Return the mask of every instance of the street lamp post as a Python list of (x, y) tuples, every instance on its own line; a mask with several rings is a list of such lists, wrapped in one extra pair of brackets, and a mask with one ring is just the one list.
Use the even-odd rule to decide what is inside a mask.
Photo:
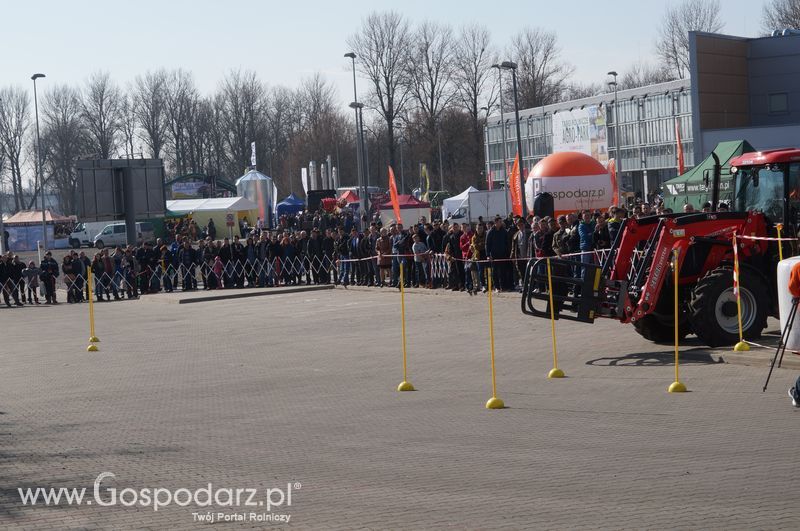
[[(616, 174), (621, 177), (622, 167), (622, 161), (620, 153), (620, 148), (619, 121), (620, 115), (618, 111), (618, 103), (617, 94), (618, 88), (617, 77), (618, 73), (612, 70), (607, 73), (607, 75), (613, 76), (613, 81), (609, 82), (608, 85), (613, 87), (614, 95), (613, 105), (614, 119), (615, 158), (615, 166)], [(615, 203), (619, 201), (619, 198), (614, 198)]]
[(355, 60), (357, 56), (354, 52), (348, 52), (343, 56), (351, 59), (352, 63), (353, 80), (354, 88), (354, 100), (349, 106), (353, 109), (355, 114), (356, 136), (357, 165), (359, 194), (360, 198), (360, 208), (363, 216), (367, 214), (366, 207), (366, 188), (364, 176), (364, 168), (363, 164), (364, 156), (363, 134), (361, 124), (362, 117), (361, 110), (363, 104), (359, 103), (357, 96), (356, 73)]
[(508, 173), (507, 150), (505, 130), (506, 126), (504, 116), (503, 91), (502, 80), (502, 68), (500, 64), (494, 63), (491, 68), (496, 68), (498, 72), (499, 88), (500, 112), (501, 133), (503, 161), (504, 189), (506, 192), (505, 197), (506, 211), (507, 215), (509, 211), (508, 198)]
[(41, 73), (36, 73), (30, 77), (33, 82), (35, 110), (36, 134), (37, 141), (36, 152), (36, 162), (35, 166), (36, 172), (36, 178), (39, 183), (39, 191), (41, 195), (42, 213), (42, 227), (43, 233), (42, 238), (42, 248), (45, 253), (47, 249), (47, 240), (46, 221), (44, 188), (43, 177), (41, 169), (41, 152), (40, 133), (38, 111), (38, 104), (36, 84), (37, 79), (47, 77)]
[(401, 193), (404, 193), (405, 189), (404, 180), (404, 151), (405, 135), (405, 131), (400, 123), (395, 123), (394, 125), (400, 132), (400, 136), (399, 140), (400, 146), (400, 166), (401, 188)]
[(523, 218), (527, 218), (527, 210), (525, 198), (525, 184), (523, 176), (523, 154), (521, 138), (520, 122), (519, 115), (518, 94), (516, 72), (518, 65), (510, 61), (504, 61), (500, 66), (505, 69), (510, 69), (512, 73), (512, 78), (514, 98), (517, 144), (517, 152), (519, 159), (518, 172), (519, 170), (519, 191)]
[(444, 191), (443, 159), (442, 158), (441, 133), (441, 122), (438, 118), (436, 122), (437, 132), (438, 154), (438, 165), (440, 180), (440, 191)]

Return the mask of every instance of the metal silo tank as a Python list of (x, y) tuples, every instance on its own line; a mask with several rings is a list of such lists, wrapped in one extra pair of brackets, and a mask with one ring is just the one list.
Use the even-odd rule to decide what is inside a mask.
[(237, 195), (248, 199), (254, 202), (258, 205), (258, 215), (264, 222), (266, 226), (272, 227), (273, 183), (271, 178), (255, 170), (251, 170), (236, 181)]

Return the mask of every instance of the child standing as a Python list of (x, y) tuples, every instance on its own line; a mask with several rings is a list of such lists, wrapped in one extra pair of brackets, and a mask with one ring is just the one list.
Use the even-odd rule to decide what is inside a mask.
[(40, 268), (36, 267), (35, 262), (30, 261), (27, 267), (22, 272), (27, 288), (27, 296), (28, 304), (36, 304), (40, 304), (38, 297), (38, 292), (41, 270)]

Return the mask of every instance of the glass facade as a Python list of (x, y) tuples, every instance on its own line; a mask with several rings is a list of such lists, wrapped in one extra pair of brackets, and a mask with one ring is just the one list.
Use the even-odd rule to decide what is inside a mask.
[[(692, 115), (689, 80), (679, 80), (666, 83), (617, 92), (616, 106), (613, 93), (532, 109), (520, 110), (520, 126), (523, 154), (523, 171), (527, 174), (536, 163), (554, 151), (554, 138), (553, 131), (554, 115), (560, 112), (580, 116), (581, 111), (594, 106), (599, 108), (606, 121), (593, 132), (592, 143), (599, 138), (602, 143), (601, 151), (607, 150), (607, 157), (616, 159), (623, 191), (634, 192), (640, 195), (657, 191), (663, 182), (677, 175), (676, 136), (676, 120), (679, 125), (685, 169), (694, 166)], [(503, 182), (505, 178), (503, 144), (503, 131), (500, 115), (488, 118), (485, 133), (487, 172), (497, 181)], [(504, 108), (506, 150), (505, 155), (509, 171), (517, 150), (515, 119), (512, 105)], [(559, 128), (564, 121), (559, 116), (556, 121)], [(557, 145), (559, 151), (565, 150), (564, 145)], [(586, 138), (587, 154), (590, 142)], [(592, 147), (592, 155), (598, 151)]]

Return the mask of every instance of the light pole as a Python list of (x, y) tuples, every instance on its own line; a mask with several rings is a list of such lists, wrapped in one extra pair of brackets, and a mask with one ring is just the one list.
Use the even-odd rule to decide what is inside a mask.
[(508, 199), (508, 173), (507, 150), (505, 131), (506, 126), (504, 116), (503, 94), (502, 77), (502, 68), (500, 64), (494, 63), (491, 68), (496, 68), (498, 72), (499, 88), (500, 110), (500, 116), (503, 159), (504, 190), (506, 190), (506, 196), (505, 200), (506, 204), (506, 213), (508, 214), (509, 210)]
[(500, 66), (505, 69), (510, 69), (512, 73), (516, 127), (517, 152), (519, 159), (518, 172), (519, 170), (519, 189), (521, 206), (523, 219), (527, 217), (527, 208), (525, 198), (525, 184), (523, 176), (523, 156), (520, 125), (518, 102), (518, 93), (516, 75), (516, 71), (518, 67), (516, 63), (509, 61), (504, 61)]
[(39, 182), (39, 190), (41, 195), (42, 213), (42, 227), (43, 231), (42, 240), (43, 243), (42, 248), (45, 253), (47, 249), (47, 237), (46, 224), (45, 203), (44, 186), (41, 165), (42, 161), (41, 156), (40, 131), (39, 127), (38, 106), (36, 83), (37, 79), (47, 77), (41, 73), (36, 73), (30, 77), (33, 82), (35, 110), (36, 134), (37, 141), (36, 154), (36, 162), (35, 166), (36, 170), (37, 178)]
[(349, 105), (355, 112), (356, 137), (357, 165), (359, 194), (360, 200), (359, 202), (362, 215), (366, 215), (366, 188), (364, 176), (363, 157), (364, 150), (363, 141), (363, 134), (361, 126), (361, 121), (362, 117), (361, 112), (362, 104), (358, 102), (357, 93), (355, 60), (357, 55), (353, 52), (348, 52), (343, 56), (351, 59), (352, 63), (353, 80), (354, 88), (354, 101)]
[(438, 161), (440, 180), (440, 192), (445, 190), (444, 186), (443, 165), (442, 158), (441, 135), (441, 123), (439, 118), (436, 122), (437, 128), (438, 156)]
[[(614, 95), (613, 105), (614, 119), (614, 123), (615, 157), (615, 170), (617, 175), (621, 177), (622, 163), (620, 152), (619, 118), (617, 93), (618, 89), (617, 76), (617, 72), (612, 70), (607, 73), (607, 75), (613, 76), (614, 79), (607, 84), (611, 87), (613, 87)], [(615, 203), (620, 200), (618, 198), (614, 198)]]
[(405, 131), (401, 123), (394, 123), (395, 128), (397, 128), (400, 132), (400, 166), (401, 188), (403, 194), (405, 190), (404, 179), (404, 149), (403, 149), (405, 141)]

